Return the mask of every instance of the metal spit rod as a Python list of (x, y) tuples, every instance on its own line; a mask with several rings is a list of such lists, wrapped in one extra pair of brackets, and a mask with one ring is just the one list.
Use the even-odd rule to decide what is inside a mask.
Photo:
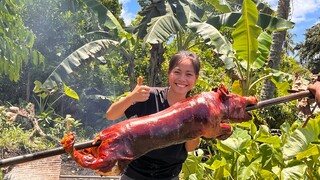
[[(48, 157), (57, 155), (65, 153), (65, 151), (62, 146), (58, 148), (56, 148), (33, 153), (14, 157), (0, 160), (0, 168), (12, 165), (30, 161)], [(300, 92), (281, 97), (276, 98), (263, 101), (259, 102), (255, 105), (250, 106), (246, 107), (246, 111), (249, 111), (262, 108), (269, 106), (286, 102), (293, 100), (300, 99), (306, 97), (313, 97), (313, 94), (309, 91), (304, 91)], [(93, 143), (93, 139), (92, 141), (82, 142), (84, 143), (79, 143), (74, 145), (75, 149), (83, 149), (101, 145), (101, 141), (98, 141), (94, 146)]]
[(268, 106), (272, 106), (273, 105), (282, 103), (287, 102), (294, 100), (303, 98), (308, 97), (310, 97), (311, 98), (315, 96), (309, 91), (300, 91), (302, 92), (295, 93), (281, 97), (270, 99), (259, 102), (255, 105), (250, 106), (246, 107), (246, 111), (252, 111), (250, 110), (260, 109)]

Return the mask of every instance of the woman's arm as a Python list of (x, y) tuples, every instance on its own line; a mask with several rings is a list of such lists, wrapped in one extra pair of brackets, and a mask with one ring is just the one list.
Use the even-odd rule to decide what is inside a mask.
[(115, 120), (120, 118), (124, 116), (124, 114), (125, 110), (131, 106), (134, 102), (130, 96), (129, 95), (125, 97), (120, 99), (120, 100), (112, 104), (109, 108), (106, 113), (106, 118), (109, 120)]
[(188, 153), (189, 152), (194, 150), (199, 146), (200, 142), (200, 138), (195, 138), (197, 139), (190, 140), (185, 143), (185, 147)]

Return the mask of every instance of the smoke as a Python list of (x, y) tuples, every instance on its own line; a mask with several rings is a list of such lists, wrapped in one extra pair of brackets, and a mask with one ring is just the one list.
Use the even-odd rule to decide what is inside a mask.
[[(35, 39), (34, 48), (38, 50), (45, 58), (45, 70), (38, 69), (32, 72), (31, 84), (36, 80), (43, 82), (60, 63), (70, 54), (85, 44), (94, 40), (105, 38), (94, 34), (90, 36), (85, 35), (91, 32), (101, 30), (98, 21), (97, 16), (91, 11), (82, 8), (82, 6), (75, 1), (47, 0), (35, 0), (31, 1), (25, 0), (24, 12), (22, 17), (25, 24), (35, 34)], [(74, 75), (65, 83), (79, 94), (82, 98), (79, 102), (72, 100), (68, 97), (64, 97), (55, 103), (54, 108), (56, 112), (63, 116), (70, 114), (81, 120), (84, 125), (96, 126), (91, 129), (100, 129), (106, 127), (106, 122), (104, 116), (105, 112), (111, 103), (109, 99), (101, 99), (89, 98), (85, 95), (102, 97), (117, 96), (128, 90), (128, 82), (121, 79), (127, 79), (123, 74), (124, 71), (121, 59), (112, 60), (110, 57), (105, 65), (100, 65), (97, 60), (96, 64), (86, 64), (75, 71)], [(84, 95), (83, 91), (89, 88), (94, 88), (98, 90)]]

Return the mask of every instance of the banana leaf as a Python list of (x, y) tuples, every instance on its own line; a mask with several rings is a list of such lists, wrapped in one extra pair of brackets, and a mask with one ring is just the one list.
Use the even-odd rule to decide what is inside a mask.
[[(294, 23), (290, 21), (270, 15), (261, 13), (259, 13), (258, 17), (258, 21), (255, 23), (264, 30), (275, 31), (279, 31), (293, 28), (294, 27)], [(227, 13), (219, 15), (217, 15), (209, 17), (206, 23), (210, 24), (216, 28), (221, 30), (221, 27), (229, 27), (234, 28), (235, 24), (240, 18), (242, 14), (239, 12), (234, 12), (230, 13)]]
[(103, 57), (106, 51), (112, 46), (117, 44), (117, 42), (115, 41), (110, 40), (106, 39), (101, 39), (103, 40), (99, 40), (88, 43), (78, 49), (71, 54), (60, 63), (44, 82), (42, 86), (44, 88), (52, 89), (53, 88), (57, 86), (62, 84), (71, 73), (78, 67), (86, 63), (89, 63), (95, 60), (98, 60), (102, 62), (105, 61)]

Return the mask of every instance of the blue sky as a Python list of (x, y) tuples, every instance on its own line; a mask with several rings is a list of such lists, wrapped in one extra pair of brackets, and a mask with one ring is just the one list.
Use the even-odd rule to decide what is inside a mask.
[[(289, 31), (297, 35), (292, 39), (296, 42), (300, 42), (304, 40), (304, 33), (307, 31), (305, 30), (310, 28), (315, 24), (316, 24), (320, 22), (320, 0), (292, 0), (291, 9), (291, 14), (289, 17), (291, 21), (295, 23), (295, 27), (294, 28)], [(120, 1), (123, 5), (122, 17), (123, 17), (127, 25), (128, 24), (130, 23), (132, 19), (134, 19), (137, 14), (138, 10), (140, 10), (140, 7), (136, 0), (120, 0)], [(279, 0), (264, 0), (264, 1), (269, 3), (272, 7), (274, 9), (276, 9), (278, 1)]]

